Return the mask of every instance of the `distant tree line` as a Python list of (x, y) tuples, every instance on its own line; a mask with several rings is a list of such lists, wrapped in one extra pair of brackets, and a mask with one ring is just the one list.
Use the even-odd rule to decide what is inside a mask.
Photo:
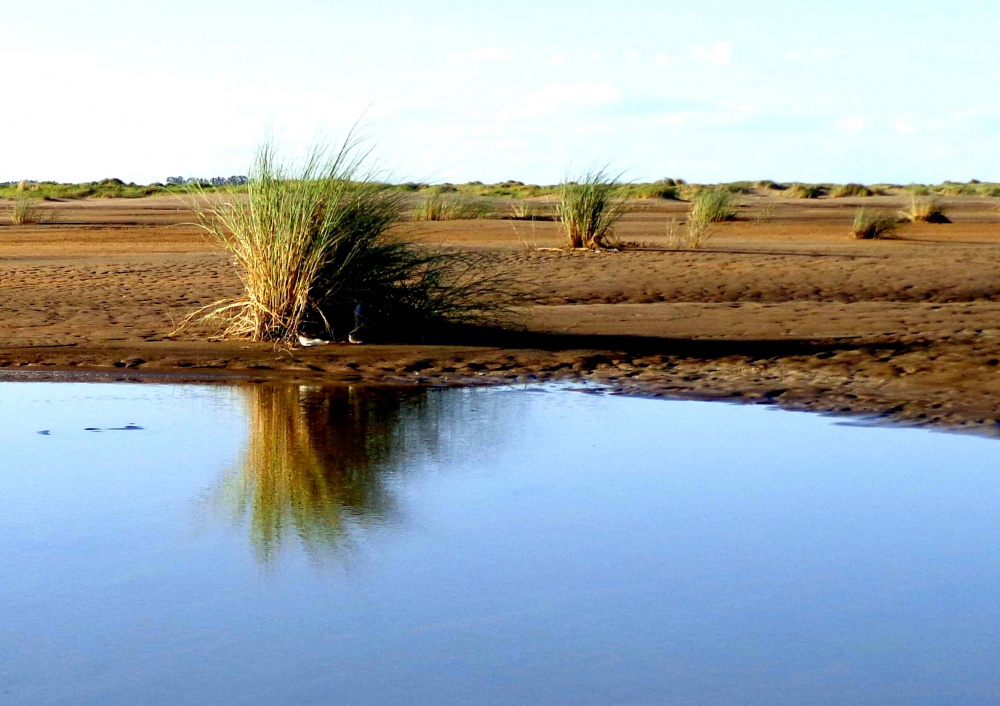
[(235, 186), (246, 185), (248, 182), (248, 176), (239, 175), (241, 176), (219, 177), (213, 177), (208, 179), (197, 177), (192, 177), (172, 176), (167, 178), (165, 183), (169, 186), (199, 186), (203, 187), (214, 186)]

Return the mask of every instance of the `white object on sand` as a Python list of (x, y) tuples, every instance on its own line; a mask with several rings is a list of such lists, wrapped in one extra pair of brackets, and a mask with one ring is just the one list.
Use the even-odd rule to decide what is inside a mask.
[(329, 344), (329, 341), (323, 339), (315, 338), (309, 338), (301, 334), (297, 336), (299, 342), (302, 347), (309, 347), (325, 345)]

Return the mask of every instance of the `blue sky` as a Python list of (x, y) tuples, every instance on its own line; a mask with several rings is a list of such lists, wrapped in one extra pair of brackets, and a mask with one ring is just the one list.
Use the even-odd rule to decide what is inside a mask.
[(377, 2), (210, 0), (57, 2), (5, 6), (0, 61), (5, 66), (0, 181), (22, 179), (90, 180), (112, 176), (148, 183), (172, 176), (244, 174), (255, 147), (270, 133), (293, 154), (316, 140), (337, 141), (359, 117), (382, 166), (398, 180), (555, 182), (590, 165), (608, 163), (634, 181), (676, 176), (702, 182), (754, 179), (880, 182), (1000, 179), (1000, 3), (993, 0), (835, 0), (632, 2), (615, 12), (607, 2)]

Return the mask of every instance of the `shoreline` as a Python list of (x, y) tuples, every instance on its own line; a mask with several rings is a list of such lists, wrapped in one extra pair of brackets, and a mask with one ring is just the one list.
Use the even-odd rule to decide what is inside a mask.
[[(429, 345), (334, 345), (304, 349), (277, 349), (270, 345), (226, 341), (114, 347), (30, 347), (15, 361), (10, 348), (0, 349), (0, 382), (119, 382), (165, 384), (304, 384), (439, 388), (557, 383), (595, 385), (605, 393), (655, 398), (771, 405), (781, 409), (836, 415), (888, 425), (968, 432), (1000, 438), (1000, 395), (994, 391), (996, 374), (991, 364), (974, 376), (964, 361), (938, 366), (933, 375), (916, 371), (899, 374), (899, 357), (910, 354), (897, 343), (870, 344), (849, 349), (832, 340), (815, 344), (831, 357), (817, 359), (815, 351), (760, 357), (735, 342), (702, 341), (702, 346), (718, 345), (725, 353), (713, 359), (610, 348), (558, 349)], [(955, 354), (955, 346), (935, 346), (935, 355)], [(856, 362), (847, 368), (835, 358), (850, 354)], [(967, 394), (969, 389), (979, 389), (979, 395)]]
[[(22, 375), (93, 379), (303, 381), (315, 383), (446, 386), (579, 380), (605, 385), (610, 392), (685, 399), (716, 399), (889, 420), (898, 423), (996, 434), (1000, 423), (1000, 214), (991, 200), (954, 198), (945, 202), (952, 225), (907, 225), (894, 241), (855, 241), (846, 236), (855, 212), (873, 199), (799, 200), (745, 197), (740, 220), (715, 226), (706, 247), (693, 251), (669, 250), (667, 228), (688, 206), (670, 201), (639, 201), (620, 223), (620, 237), (642, 247), (616, 254), (562, 252), (559, 224), (545, 221), (522, 224), (486, 219), (401, 225), (406, 235), (424, 244), (486, 253), (499, 271), (516, 277), (524, 293), (523, 329), (458, 329), (420, 345), (333, 345), (303, 349), (220, 339), (193, 325), (175, 337), (169, 334), (193, 309), (240, 293), (241, 286), (222, 248), (197, 229), (181, 200), (160, 198), (46, 204), (56, 218), (46, 224), (0, 227), (0, 380)], [(885, 207), (906, 205), (886, 196), (876, 198)], [(751, 217), (766, 204), (767, 221)]]

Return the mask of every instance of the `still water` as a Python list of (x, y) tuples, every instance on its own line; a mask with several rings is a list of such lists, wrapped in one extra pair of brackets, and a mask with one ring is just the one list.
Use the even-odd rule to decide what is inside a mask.
[(60, 704), (974, 704), (1000, 701), (1000, 478), (997, 441), (917, 430), (846, 426), (828, 418), (753, 407), (615, 397), (556, 389), (374, 391), (286, 386), (213, 387), (9, 382), (0, 385), (0, 704)]

